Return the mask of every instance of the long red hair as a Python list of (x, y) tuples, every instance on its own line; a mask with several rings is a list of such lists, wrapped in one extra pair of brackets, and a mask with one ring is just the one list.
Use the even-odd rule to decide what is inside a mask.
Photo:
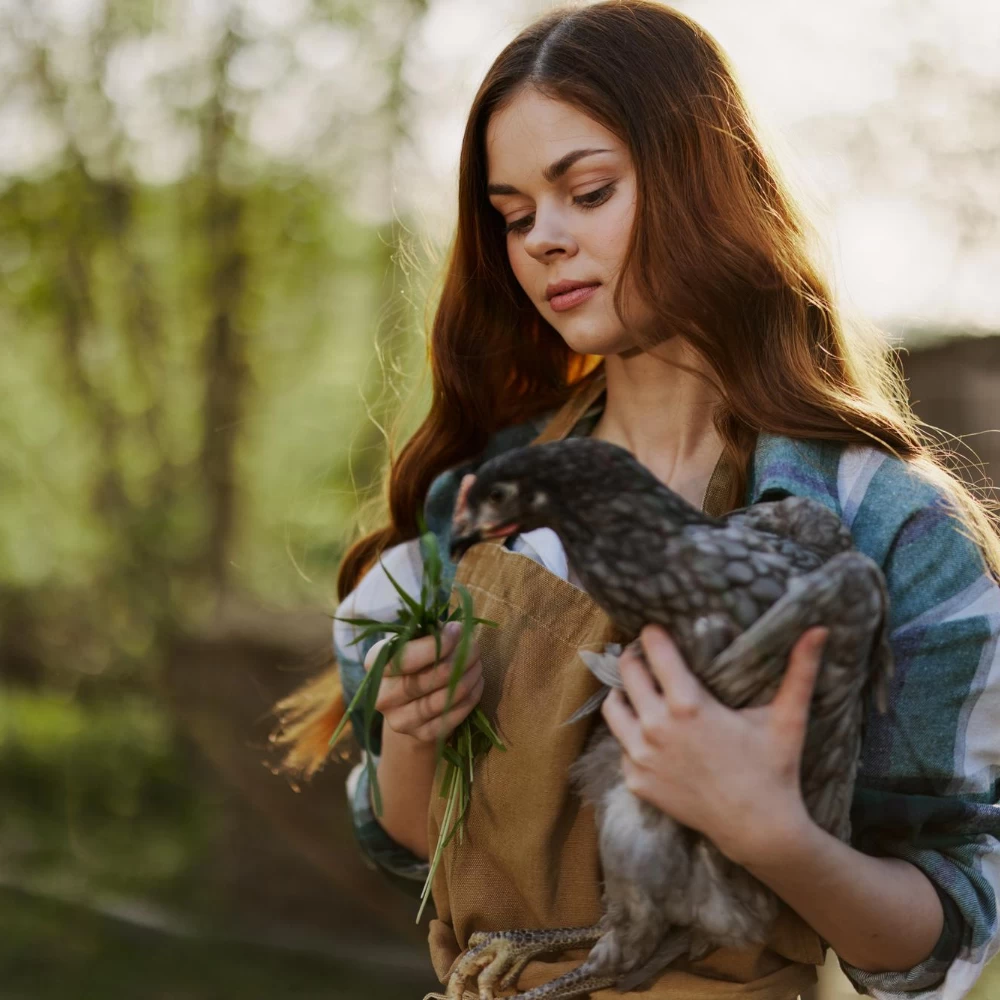
[[(389, 466), (388, 523), (354, 542), (339, 567), (338, 594), (342, 601), (384, 549), (417, 535), (416, 517), (431, 482), (440, 472), (480, 453), (491, 433), (560, 405), (599, 369), (600, 358), (576, 354), (537, 310), (512, 275), (501, 218), (487, 199), (486, 129), (491, 116), (527, 86), (581, 110), (618, 136), (631, 153), (637, 184), (636, 220), (623, 266), (632, 286), (656, 312), (655, 329), (673, 331), (703, 354), (722, 401), (713, 419), (736, 473), (729, 505), (741, 504), (757, 434), (763, 430), (788, 436), (876, 444), (919, 467), (948, 493), (995, 574), (1000, 571), (1000, 547), (989, 512), (945, 466), (939, 448), (912, 412), (895, 354), (875, 327), (845, 320), (810, 252), (811, 230), (764, 146), (726, 55), (705, 29), (672, 8), (647, 0), (610, 0), (592, 5), (554, 9), (527, 27), (495, 58), (472, 103), (460, 152), (457, 226), (429, 339), (432, 398), (428, 415)], [(285, 768), (309, 777), (329, 755), (328, 740), (345, 711), (336, 666), (276, 706), (283, 723), (271, 739), (288, 748)], [(620, 315), (627, 282), (620, 281), (614, 299)]]

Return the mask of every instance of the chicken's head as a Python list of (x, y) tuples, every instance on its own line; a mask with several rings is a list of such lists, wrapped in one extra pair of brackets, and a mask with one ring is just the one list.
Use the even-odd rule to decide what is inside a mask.
[(461, 482), (453, 516), (449, 551), (452, 561), (457, 562), (468, 548), (480, 541), (505, 537), (541, 526), (545, 523), (548, 512), (548, 494), (527, 474), (518, 475), (510, 467), (493, 474), (492, 463), (487, 463), (478, 475), (466, 474)]

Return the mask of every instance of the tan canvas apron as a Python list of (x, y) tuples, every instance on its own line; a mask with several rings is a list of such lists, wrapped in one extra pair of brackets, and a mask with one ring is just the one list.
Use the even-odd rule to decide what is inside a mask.
[[(559, 724), (597, 690), (598, 683), (576, 654), (580, 647), (602, 650), (604, 643), (628, 640), (588, 594), (527, 556), (504, 549), (502, 540), (473, 546), (457, 565), (456, 579), (471, 591), (475, 614), (500, 623), (498, 628), (476, 627), (485, 683), (480, 705), (494, 722), (507, 750), (490, 750), (476, 764), (463, 842), (453, 839), (443, 853), (431, 891), (438, 916), (429, 925), (430, 954), (436, 974), (444, 984), (474, 931), (525, 928), (537, 929), (595, 925), (601, 915), (601, 875), (596, 824), (592, 808), (581, 803), (568, 780), (568, 767), (582, 752), (591, 727), (582, 724), (560, 729)], [(649, 1000), (701, 1000), (751, 997), (763, 1000), (792, 1000), (816, 981), (815, 965), (823, 963), (824, 949), (819, 937), (790, 908), (784, 907), (766, 946), (717, 950), (697, 962), (676, 961), (643, 996)], [(516, 983), (522, 992), (576, 967), (588, 952), (584, 948), (528, 962)], [(564, 437), (603, 387), (601, 380), (568, 402), (533, 443)], [(703, 506), (712, 514), (724, 513), (718, 500), (726, 493), (721, 463), (712, 478)], [(435, 845), (446, 801), (435, 793), (429, 812), (429, 843)], [(602, 1000), (623, 996), (611, 988), (591, 994)]]

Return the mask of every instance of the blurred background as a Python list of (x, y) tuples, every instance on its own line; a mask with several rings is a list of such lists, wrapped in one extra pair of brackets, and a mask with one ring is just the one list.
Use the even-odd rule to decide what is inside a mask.
[[(403, 442), (426, 409), (425, 336), (428, 305), (454, 219), (457, 151), (473, 89), (500, 48), (549, 3), (522, 0), (0, 0), (0, 927), (0, 975), (4, 997), (199, 1000), (421, 996), (435, 985), (414, 903), (363, 864), (354, 846), (343, 790), (349, 762), (335, 761), (300, 791), (269, 771), (269, 706), (328, 661), (337, 565), (350, 540), (379, 521), (380, 479), (392, 446)], [(833, 6), (783, 0), (679, 2), (721, 41), (824, 238), (843, 302), (879, 322), (899, 347), (919, 415), (966, 440), (986, 463), (999, 461), (1000, 390), (1000, 60), (1000, 7), (991, 0), (844, 0)], [(828, 961), (824, 999), (850, 995)], [(976, 997), (1000, 995), (1000, 968), (982, 985)]]

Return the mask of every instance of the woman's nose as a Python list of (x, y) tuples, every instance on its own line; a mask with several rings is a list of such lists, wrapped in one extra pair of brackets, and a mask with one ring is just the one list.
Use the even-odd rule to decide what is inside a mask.
[(576, 240), (556, 212), (543, 215), (536, 213), (535, 220), (525, 238), (524, 250), (540, 261), (559, 254), (573, 255), (577, 249)]

